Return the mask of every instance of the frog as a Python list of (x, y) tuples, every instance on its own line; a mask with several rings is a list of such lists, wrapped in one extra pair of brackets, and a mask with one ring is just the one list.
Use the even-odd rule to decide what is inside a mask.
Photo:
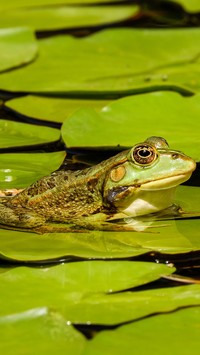
[(33, 231), (40, 233), (59, 231), (106, 230), (110, 231), (117, 230), (128, 230), (135, 229), (127, 224), (119, 225), (118, 221), (156, 213), (168, 209), (173, 206), (174, 194), (177, 186), (189, 179), (196, 166), (195, 161), (180, 151), (171, 149), (164, 137), (152, 136), (142, 142), (134, 145), (129, 149), (123, 150), (117, 154), (95, 165), (79, 170), (72, 171), (67, 169), (54, 171), (48, 176), (43, 177), (14, 196), (2, 199), (0, 206), (0, 224), (3, 228)]

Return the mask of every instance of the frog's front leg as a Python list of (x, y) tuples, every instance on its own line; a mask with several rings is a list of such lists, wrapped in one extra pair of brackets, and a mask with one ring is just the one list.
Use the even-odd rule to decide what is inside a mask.
[(21, 208), (15, 207), (10, 207), (5, 204), (1, 203), (0, 206), (0, 224), (15, 227), (31, 229), (44, 224), (45, 222), (45, 217), (39, 215), (33, 211), (26, 208), (20, 207)]

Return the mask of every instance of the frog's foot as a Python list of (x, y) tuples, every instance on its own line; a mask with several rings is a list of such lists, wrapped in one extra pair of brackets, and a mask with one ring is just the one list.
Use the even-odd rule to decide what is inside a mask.
[(108, 222), (96, 223), (74, 223), (65, 224), (63, 222), (62, 224), (58, 223), (47, 223), (33, 228), (29, 231), (39, 234), (56, 233), (87, 233), (93, 231), (114, 231), (118, 232), (135, 231), (139, 232), (144, 231), (149, 228), (150, 228), (150, 223), (141, 223), (141, 221), (138, 222), (134, 220), (130, 220), (132, 221), (121, 223), (113, 223)]
[(126, 232), (130, 231), (135, 232), (143, 232), (150, 228), (153, 228), (153, 226), (151, 226), (151, 222), (144, 223), (141, 221), (140, 221), (133, 219), (130, 218), (129, 221), (118, 223), (109, 223), (111, 222), (104, 223), (100, 226), (99, 230), (106, 231), (115, 231)]
[(175, 217), (175, 218), (182, 219), (190, 219), (194, 218), (194, 219), (198, 218), (199, 220), (200, 216), (200, 210), (198, 211), (194, 211), (190, 210), (192, 211), (183, 210), (180, 206), (178, 213)]
[(90, 228), (89, 230), (84, 228), (84, 229), (78, 226), (65, 224), (53, 223), (47, 223), (45, 224), (34, 228), (30, 231), (38, 234), (57, 233), (87, 233), (88, 231), (92, 231), (91, 230)]
[(148, 226), (134, 226), (130, 224), (125, 224), (109, 223), (105, 223), (93, 225), (86, 225), (82, 226), (76, 225), (67, 225), (61, 224), (63, 225), (55, 224), (45, 224), (34, 228), (30, 231), (38, 234), (55, 233), (87, 233), (93, 231), (121, 231), (119, 232), (128, 231), (144, 231)]
[(38, 226), (43, 225), (45, 222), (45, 217), (41, 216), (34, 212), (26, 209), (24, 208), (11, 208), (3, 204), (0, 204), (0, 224), (3, 225), (13, 227), (14, 230), (16, 228), (14, 227), (20, 228), (24, 228), (31, 229)]

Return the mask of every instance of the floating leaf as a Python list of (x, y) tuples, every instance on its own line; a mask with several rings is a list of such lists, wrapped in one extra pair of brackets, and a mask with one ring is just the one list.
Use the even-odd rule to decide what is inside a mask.
[(168, 92), (158, 92), (156, 93), (146, 94), (128, 97), (112, 102), (98, 113), (91, 109), (81, 109), (70, 116), (64, 123), (62, 129), (62, 135), (66, 145), (72, 147), (77, 146), (115, 146), (119, 144), (123, 146), (132, 146), (137, 143), (143, 141), (150, 136), (161, 136), (165, 138), (173, 149), (180, 150), (198, 160), (200, 159), (200, 143), (199, 139), (200, 127), (199, 115), (200, 117), (200, 95), (196, 95), (188, 98), (185, 98), (176, 93)]
[(200, 285), (191, 285), (187, 286), (184, 286), (155, 289), (140, 291), (126, 292), (108, 295), (101, 294), (89, 295), (75, 304), (71, 304), (68, 309), (68, 317), (75, 323), (86, 323), (87, 320), (94, 324), (109, 325), (119, 324), (124, 322), (128, 322), (157, 313), (164, 312), (170, 312), (182, 307), (191, 306), (195, 305), (200, 306)]
[(110, 102), (108, 100), (104, 100), (74, 99), (67, 99), (61, 98), (63, 99), (52, 97), (45, 97), (33, 96), (29, 95), (27, 96), (10, 100), (5, 103), (5, 106), (13, 110), (17, 111), (19, 114), (38, 119), (51, 121), (58, 122), (62, 122), (71, 114), (75, 111), (80, 108), (92, 108), (96, 110), (100, 109)]
[(189, 212), (200, 212), (200, 206), (199, 202), (200, 198), (200, 189), (199, 187), (195, 187), (189, 186), (191, 187), (186, 186), (182, 186), (178, 188), (176, 194), (176, 203), (181, 206), (182, 209)]
[[(67, 317), (67, 320), (71, 320), (68, 315), (70, 306), (75, 303), (81, 303), (88, 293), (111, 292), (125, 289), (144, 284), (160, 278), (161, 275), (167, 275), (172, 273), (176, 269), (160, 264), (140, 262), (116, 261), (111, 262), (99, 261), (86, 261), (73, 263), (63, 264), (48, 268), (39, 269), (27, 267), (20, 267), (12, 269), (6, 273), (0, 274), (1, 290), (0, 310), (0, 315), (3, 316), (15, 313), (19, 313), (34, 308), (46, 307), (57, 310), (62, 314)], [(15, 297), (13, 298), (13, 290), (15, 290)]]
[(77, 233), (51, 233), (42, 235), (38, 235), (33, 233), (5, 230), (0, 229), (0, 254), (2, 259), (13, 260), (18, 262), (22, 261), (29, 262), (40, 262), (56, 260), (72, 260), (76, 257), (97, 259), (127, 258), (136, 256), (151, 252), (155, 252), (171, 254), (188, 253), (192, 251), (200, 250), (200, 237), (199, 232), (200, 224), (200, 220), (189, 220), (184, 220), (155, 222), (155, 228), (147, 229), (147, 232), (107, 232), (97, 231)]
[[(157, 264), (138, 262), (93, 262), (70, 263), (70, 266), (55, 266), (50, 269), (35, 269), (20, 267), (9, 271), (0, 275), (2, 289), (1, 296), (1, 315), (0, 320), (11, 319), (19, 316), (23, 317), (23, 312), (43, 307), (47, 307), (61, 313), (66, 319), (66, 321), (75, 323), (100, 324), (112, 325), (134, 320), (156, 313), (163, 312), (169, 312), (181, 307), (200, 305), (200, 285), (194, 285), (154, 289), (143, 291), (121, 292), (105, 294), (104, 291), (113, 291), (123, 286), (137, 285), (136, 279), (139, 284), (152, 280), (171, 273), (173, 270), (166, 266)], [(145, 265), (144, 272), (139, 270)], [(15, 298), (11, 297), (15, 289)], [(117, 274), (117, 271), (122, 271), (122, 274)], [(152, 271), (154, 275), (150, 276)], [(121, 279), (125, 276), (124, 280)], [(115, 285), (114, 289), (111, 288)]]
[(28, 187), (32, 183), (40, 178), (49, 174), (53, 171), (58, 169), (62, 163), (64, 159), (66, 152), (55, 152), (53, 153), (25, 153), (3, 154), (0, 155), (0, 189), (21, 188)]
[(26, 65), (34, 60), (36, 56), (38, 51), (38, 47), (32, 30), (28, 28), (11, 28), (7, 29), (0, 29), (0, 54), (1, 52), (0, 61), (0, 72), (3, 71), (10, 70), (10, 69)]
[(27, 145), (27, 146), (55, 141), (59, 140), (60, 136), (60, 130), (42, 126), (44, 127), (29, 124), (17, 122), (1, 119), (0, 122), (0, 148), (6, 148), (10, 147), (23, 146)]
[[(142, 30), (116, 29), (103, 31), (82, 39), (72, 38), (69, 36), (58, 36), (41, 40), (39, 44), (40, 55), (37, 60), (30, 66), (9, 73), (5, 73), (0, 76), (0, 88), (4, 90), (52, 93), (65, 93), (76, 92), (78, 95), (90, 92), (93, 96), (95, 91), (96, 95), (104, 93), (113, 92), (117, 95), (122, 94), (124, 90), (130, 90), (136, 92), (143, 90), (155, 90), (155, 84), (153, 87), (146, 79), (148, 74), (160, 67), (163, 68), (172, 68), (187, 67), (186, 64), (197, 59), (200, 40), (200, 29), (162, 30)], [(180, 83), (165, 83), (165, 79), (156, 87), (170, 88), (172, 85), (179, 86), (179, 91), (185, 91), (182, 82), (182, 77)], [(139, 74), (144, 79), (142, 83), (137, 84), (137, 80)], [(115, 65), (113, 65), (113, 58), (115, 58)]]
[(200, 10), (200, 5), (199, 0), (177, 0), (173, 2), (180, 4), (181, 5), (182, 5), (185, 10), (189, 12), (199, 12)]
[(92, 6), (63, 6), (47, 5), (49, 6), (27, 7), (4, 11), (0, 11), (1, 20), (0, 25), (1, 28), (18, 26), (29, 26), (35, 30), (39, 31), (48, 30), (68, 28), (87, 26), (93, 26), (105, 24), (123, 20), (132, 16), (138, 12), (138, 7), (133, 5), (123, 6), (124, 5), (112, 6), (98, 6), (100, 7)]
[[(0, 229), (0, 252), (1, 258), (19, 261), (33, 261), (31, 262), (45, 261), (57, 259), (59, 260), (68, 259), (75, 257), (108, 259), (115, 258), (120, 258), (135, 256), (148, 252), (148, 249), (143, 248), (140, 244), (134, 233), (130, 232), (116, 233), (118, 232), (108, 232), (110, 233), (96, 231), (80, 233), (54, 233), (39, 235), (33, 233), (4, 230)], [(181, 245), (179, 238), (178, 239), (175, 244)], [(189, 243), (189, 250), (191, 250), (191, 246)], [(145, 237), (145, 232), (142, 236)]]
[(200, 81), (199, 77), (200, 73), (200, 64), (199, 55), (197, 54), (196, 58), (186, 65), (182, 64), (175, 66), (161, 67), (149, 72), (145, 78), (143, 74), (138, 76), (131, 79), (136, 87), (142, 87), (144, 80), (148, 83), (149, 89), (152, 87), (157, 88), (162, 86), (162, 84), (165, 85), (165, 90), (168, 87), (176, 85), (180, 85), (180, 87), (184, 88), (190, 91), (190, 93), (199, 93), (200, 89)]
[(191, 308), (182, 309), (169, 314), (157, 315), (126, 325), (114, 330), (103, 331), (96, 335), (92, 341), (88, 342), (84, 355), (102, 355), (113, 355), (130, 354), (133, 349), (137, 349), (137, 353), (141, 355), (145, 355), (148, 348), (148, 354), (151, 355), (162, 352), (162, 355), (172, 354), (181, 355), (188, 355), (192, 353), (198, 353), (200, 344), (199, 333), (199, 329), (200, 307), (193, 307)]
[[(159, 252), (172, 254), (181, 253), (186, 253), (191, 251), (200, 250), (200, 235), (199, 231), (200, 225), (200, 220), (195, 220), (185, 219), (187, 220), (166, 221), (154, 222), (150, 220), (150, 228), (143, 232), (109, 232), (95, 231), (79, 233), (52, 233), (41, 235), (25, 232), (6, 230), (0, 230), (0, 254), (2, 258), (11, 259), (11, 260), (32, 262), (45, 261), (57, 259), (69, 259), (74, 257), (111, 259), (112, 258), (123, 258), (140, 255), (150, 252)], [(193, 213), (200, 213), (199, 208), (200, 188), (188, 187), (183, 186), (178, 189), (176, 201), (184, 210)]]
[[(60, 5), (61, 3), (64, 4), (79, 4), (100, 3), (107, 2), (107, 0), (61, 0), (30, 0), (27, 4), (27, 1), (25, 0), (11, 0), (8, 2), (1, 2), (0, 7), (1, 10), (6, 9), (11, 9), (27, 7), (41, 6), (50, 5)], [(110, 3), (115, 2), (117, 1), (115, 0), (109, 0)]]
[(49, 312), (47, 308), (43, 307), (43, 308), (36, 309), (6, 317), (0, 317), (0, 327), (1, 335), (0, 350), (2, 354), (12, 355), (14, 350), (15, 355), (19, 355), (24, 354), (28, 355), (43, 354), (54, 355), (55, 353), (64, 354), (68, 353), (73, 355), (81, 355), (86, 343), (84, 336), (77, 331), (70, 325), (66, 325), (65, 319), (60, 315), (54, 312)]

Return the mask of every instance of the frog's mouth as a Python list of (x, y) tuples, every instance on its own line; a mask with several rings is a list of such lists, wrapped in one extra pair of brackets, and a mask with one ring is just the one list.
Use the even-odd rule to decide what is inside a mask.
[(165, 178), (161, 178), (156, 180), (144, 183), (140, 185), (140, 190), (150, 191), (151, 190), (162, 190), (171, 188), (175, 187), (180, 184), (188, 180), (192, 174), (192, 171), (191, 171), (184, 174), (180, 174), (173, 176)]

